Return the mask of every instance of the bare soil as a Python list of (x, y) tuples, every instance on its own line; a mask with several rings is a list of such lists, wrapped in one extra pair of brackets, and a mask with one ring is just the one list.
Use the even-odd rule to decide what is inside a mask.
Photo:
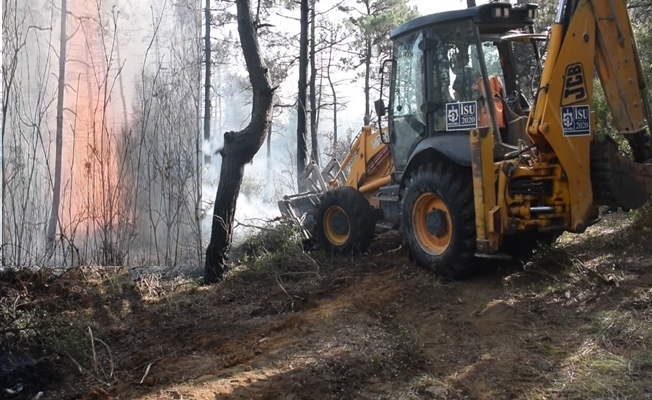
[(633, 224), (630, 217), (616, 213), (582, 236), (565, 236), (553, 248), (542, 251), (526, 266), (515, 262), (485, 265), (480, 275), (466, 281), (446, 282), (412, 264), (398, 237), (390, 234), (377, 239), (368, 255), (357, 257), (322, 256), (311, 268), (283, 272), (242, 270), (214, 287), (201, 287), (191, 281), (162, 282), (154, 277), (144, 277), (134, 282), (126, 271), (83, 267), (56, 278), (15, 274), (3, 276), (0, 293), (9, 298), (29, 299), (32, 305), (23, 311), (45, 310), (59, 322), (32, 338), (25, 332), (0, 335), (6, 346), (29, 347), (31, 359), (39, 358), (33, 344), (51, 351), (43, 358), (49, 362), (12, 379), (24, 382), (25, 388), (16, 398), (28, 398), (43, 390), (42, 399), (552, 399), (622, 398), (652, 399), (652, 264), (649, 228)]

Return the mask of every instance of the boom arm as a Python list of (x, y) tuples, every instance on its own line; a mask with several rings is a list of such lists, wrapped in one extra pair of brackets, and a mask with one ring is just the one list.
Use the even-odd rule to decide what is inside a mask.
[(649, 138), (645, 142), (647, 124), (646, 119), (649, 114), (645, 91), (646, 84), (625, 1), (603, 1), (592, 1), (598, 26), (597, 35), (596, 69), (605, 93), (610, 110), (619, 133), (627, 136), (634, 153), (635, 161), (644, 162), (652, 157), (649, 145)]

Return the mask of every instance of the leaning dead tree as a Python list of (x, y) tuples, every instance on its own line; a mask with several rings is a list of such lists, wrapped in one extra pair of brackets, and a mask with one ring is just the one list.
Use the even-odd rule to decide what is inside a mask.
[(267, 130), (271, 120), (273, 93), (269, 71), (262, 59), (256, 30), (253, 24), (250, 8), (250, 0), (236, 0), (238, 31), (242, 49), (253, 92), (252, 112), (249, 124), (240, 132), (225, 132), (224, 137), (224, 145), (219, 153), (222, 159), (219, 181), (214, 208), (210, 242), (206, 251), (205, 272), (204, 279), (205, 283), (215, 283), (223, 278), (232, 237), (235, 210), (244, 172), (244, 166), (251, 161), (264, 142)]

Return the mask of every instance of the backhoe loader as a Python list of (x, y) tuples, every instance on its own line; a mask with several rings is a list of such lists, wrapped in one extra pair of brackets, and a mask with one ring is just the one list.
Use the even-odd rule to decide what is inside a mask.
[[(414, 262), (444, 277), (457, 278), (468, 276), (479, 258), (504, 258), (556, 239), (563, 232), (582, 233), (599, 219), (598, 205), (606, 205), (632, 209), (643, 206), (652, 196), (652, 151), (647, 123), (650, 119), (645, 81), (625, 0), (560, 0), (555, 20), (546, 35), (534, 32), (537, 5), (494, 2), (460, 10), (427, 15), (407, 22), (392, 31), (393, 55), (382, 66), (383, 90), (386, 76), (390, 77), (387, 107), (383, 95), (375, 104), (379, 127), (364, 126), (344, 161), (332, 160), (322, 172), (313, 163), (303, 176), (311, 185), (306, 193), (286, 197), (278, 203), (282, 211), (301, 224), (307, 237), (314, 237), (329, 250), (337, 252), (366, 251), (379, 225), (399, 230)], [(594, 76), (601, 85), (620, 140), (597, 136), (592, 108)], [(626, 142), (632, 153), (628, 155), (617, 144)]]

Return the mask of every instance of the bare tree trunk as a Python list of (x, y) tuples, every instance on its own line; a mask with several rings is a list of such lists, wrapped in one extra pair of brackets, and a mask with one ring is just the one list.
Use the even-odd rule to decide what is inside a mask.
[[(210, 7), (210, 0), (206, 0), (205, 7), (205, 46), (204, 50), (205, 56), (205, 77), (204, 100), (204, 123), (203, 127), (204, 133), (204, 140), (206, 141), (210, 140), (210, 119), (211, 101), (210, 97), (211, 77), (211, 54), (210, 31), (211, 18)], [(211, 155), (204, 155), (204, 164), (211, 164)]]
[(235, 210), (244, 172), (244, 166), (251, 161), (264, 142), (267, 130), (271, 120), (273, 92), (271, 85), (269, 72), (261, 57), (260, 50), (255, 29), (253, 25), (249, 0), (236, 0), (238, 25), (238, 30), (244, 57), (253, 91), (253, 99), (251, 121), (241, 132), (226, 132), (224, 136), (224, 145), (220, 153), (222, 159), (220, 177), (215, 202), (210, 241), (206, 252), (205, 273), (204, 277), (205, 283), (214, 283), (222, 280), (226, 267), (227, 259), (231, 243)]
[(267, 183), (269, 186), (269, 181), (271, 180), (272, 166), (272, 154), (271, 147), (272, 129), (272, 125), (271, 120), (268, 127), (267, 140), (266, 166), (267, 167), (266, 176)]
[(297, 108), (298, 106), (297, 119), (297, 183), (299, 192), (303, 191), (303, 186), (299, 180), (305, 169), (307, 148), (306, 141), (306, 93), (307, 79), (306, 75), (307, 71), (308, 33), (308, 0), (301, 0), (301, 20), (299, 70), (298, 97)]
[(63, 128), (63, 114), (65, 82), (66, 46), (66, 30), (67, 8), (67, 0), (61, 0), (61, 25), (60, 40), (59, 63), (58, 92), (57, 104), (56, 127), (55, 160), (54, 180), (52, 206), (48, 223), (46, 237), (46, 252), (48, 260), (52, 256), (56, 239), (56, 235), (59, 213), (61, 183)]
[[(372, 43), (368, 33), (366, 33), (365, 46), (365, 58), (364, 56), (365, 64), (365, 82), (364, 86), (365, 100), (365, 104), (364, 125), (369, 125), (371, 120), (370, 105), (370, 83), (371, 65), (372, 47)], [(372, 14), (371, 4), (370, 0), (365, 1), (367, 16), (371, 16)]]
[(310, 80), (309, 84), (310, 88), (310, 119), (311, 141), (311, 160), (319, 165), (319, 150), (318, 143), (317, 120), (317, 112), (318, 108), (316, 92), (316, 78), (317, 72), (315, 56), (315, 44), (316, 40), (315, 33), (315, 12), (316, 0), (311, 0), (310, 9)]
[[(122, 70), (124, 66), (120, 54), (120, 47), (121, 47), (119, 39), (116, 39), (116, 44), (117, 60), (119, 71), (118, 75), (119, 83), (119, 87), (122, 106), (123, 116), (123, 133), (126, 134), (128, 125), (128, 118), (127, 105), (126, 98), (124, 90), (124, 86)], [(116, 36), (118, 33), (116, 30)]]
[(365, 98), (365, 104), (364, 125), (368, 125), (371, 120), (370, 105), (370, 85), (371, 63), (371, 40), (366, 38), (365, 45), (365, 53), (366, 51), (365, 60), (365, 84), (364, 88)]
[(329, 51), (329, 55), (328, 62), (326, 70), (327, 78), (332, 92), (333, 100), (333, 150), (334, 154), (337, 145), (338, 139), (337, 112), (338, 109), (337, 96), (335, 88), (330, 71), (332, 64), (332, 59), (333, 47), (331, 44)]
[[(204, 157), (202, 157), (202, 139), (197, 135), (192, 135), (195, 140), (195, 147), (194, 151), (195, 159), (195, 196), (194, 215), (196, 227), (196, 244), (197, 260), (199, 264), (203, 261), (203, 248), (202, 225), (202, 190), (203, 174), (202, 165)], [(196, 25), (197, 33), (197, 54), (201, 60), (201, 16), (197, 14), (197, 21)], [(210, 12), (209, 1), (207, 0), (207, 5), (208, 18), (206, 22), (207, 28), (207, 36), (210, 51), (210, 36), (208, 30), (210, 26)], [(198, 122), (201, 111), (201, 104), (198, 100), (195, 108)], [(201, 68), (197, 68), (197, 83), (201, 84)], [(209, 62), (209, 73), (212, 59), (210, 55), (205, 57)], [(209, 164), (212, 158), (209, 153), (208, 158)], [(209, 108), (209, 116), (210, 114), (210, 106)]]

